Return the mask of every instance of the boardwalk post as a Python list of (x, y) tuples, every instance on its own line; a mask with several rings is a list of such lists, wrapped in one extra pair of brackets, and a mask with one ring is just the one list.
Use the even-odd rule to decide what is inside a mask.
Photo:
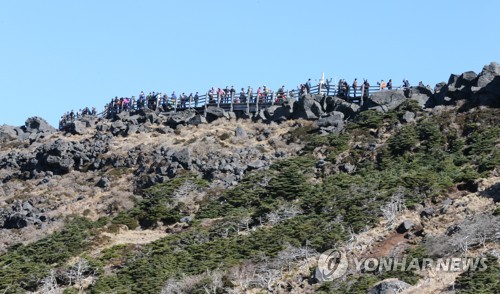
[(249, 114), (250, 112), (250, 100), (252, 99), (251, 94), (252, 96), (250, 89), (249, 89), (247, 94), (246, 105), (247, 103), (246, 113)]
[(257, 95), (255, 101), (256, 108), (255, 111), (256, 114), (259, 110), (259, 104), (258, 106), (260, 98), (258, 94)]
[(231, 101), (230, 102), (230, 111), (233, 112), (233, 104), (234, 96), (234, 92), (231, 92), (230, 97)]
[(191, 94), (189, 97), (189, 105), (188, 109), (191, 109), (192, 101), (193, 96)]
[(204, 114), (203, 114), (206, 119), (207, 113), (207, 105), (209, 101), (208, 102), (209, 97), (209, 93), (207, 92), (205, 97), (204, 110)]

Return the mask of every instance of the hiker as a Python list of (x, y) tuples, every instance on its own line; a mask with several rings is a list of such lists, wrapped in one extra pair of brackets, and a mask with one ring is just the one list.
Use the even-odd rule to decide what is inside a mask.
[(377, 85), (379, 85), (379, 89), (380, 91), (384, 91), (386, 89), (387, 85), (384, 80), (381, 80), (381, 82), (377, 82)]
[(425, 87), (425, 86), (421, 80), (418, 85), (420, 87)]
[(213, 86), (208, 92), (209, 99), (209, 103), (214, 103), (214, 97), (215, 91)]
[(407, 79), (403, 79), (403, 88), (409, 88), (410, 86), (410, 84), (408, 80)]
[(231, 86), (231, 88), (229, 92), (230, 98), (234, 103), (234, 99), (236, 99), (236, 91), (234, 87), (235, 86)]
[(194, 96), (195, 107), (197, 107), (198, 106), (199, 96), (198, 92), (196, 92)]
[(230, 90), (228, 86), (226, 86), (226, 88), (224, 90), (224, 98), (225, 98), (223, 103), (229, 103), (230, 91)]
[(387, 84), (387, 88), (388, 90), (392, 90), (393, 86), (392, 78), (391, 80), (390, 78)]
[[(249, 102), (252, 102), (253, 94), (253, 88), (249, 86), (248, 87), (248, 96)], [(254, 100), (253, 102), (255, 102)]]
[(352, 86), (354, 94), (354, 98), (356, 98), (356, 94), (358, 85), (357, 78), (355, 78), (352, 84)]
[(171, 95), (172, 103), (172, 104), (174, 108), (177, 108), (177, 97), (175, 93), (175, 91), (173, 91)]
[(344, 78), (343, 85), (345, 97), (345, 100), (348, 101), (350, 100), (350, 87), (346, 80)]
[(311, 84), (311, 79), (309, 78), (305, 85), (306, 93), (307, 94), (309, 94), (311, 90), (312, 85)]
[(192, 93), (191, 92), (187, 98), (188, 103), (188, 107), (191, 108), (192, 103), (193, 99), (194, 98)]
[(244, 88), (241, 88), (239, 99), (240, 103), (246, 103), (246, 96)]
[(181, 108), (185, 108), (186, 107), (186, 103), (187, 99), (186, 96), (184, 92), (183, 91), (179, 98), (181, 104)]
[(259, 87), (257, 91), (257, 98), (256, 98), (260, 104), (262, 102), (262, 98), (263, 94), (261, 87)]
[(364, 87), (363, 92), (362, 102), (365, 103), (369, 96), (369, 91), (370, 85), (368, 81), (369, 80), (364, 80), (363, 87)]
[(277, 94), (277, 102), (283, 100), (285, 94), (284, 85), (278, 89)]

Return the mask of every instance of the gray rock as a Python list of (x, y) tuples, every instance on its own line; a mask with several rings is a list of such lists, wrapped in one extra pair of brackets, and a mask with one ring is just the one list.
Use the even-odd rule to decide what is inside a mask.
[(400, 293), (404, 290), (410, 287), (411, 287), (411, 285), (407, 283), (394, 278), (390, 278), (392, 279), (387, 279), (382, 281), (378, 283), (367, 292), (367, 294), (395, 294)]
[(58, 156), (48, 155), (45, 161), (49, 168), (54, 171), (54, 170), (58, 172), (59, 173), (67, 173), (71, 171), (75, 163), (73, 159), (68, 156), (61, 156), (63, 157)]
[(104, 189), (107, 188), (109, 188), (111, 184), (111, 182), (108, 177), (101, 177), (99, 181), (97, 182), (96, 186)]
[(69, 132), (73, 134), (84, 135), (88, 133), (90, 125), (83, 121), (77, 120), (73, 122), (68, 124), (65, 129), (66, 132)]
[(358, 113), (361, 107), (357, 104), (348, 102), (340, 98), (334, 97), (326, 97), (324, 101), (324, 107), (327, 112), (335, 111), (342, 112), (345, 116), (346, 117), (351, 117)]
[(25, 212), (26, 211), (30, 212), (34, 210), (33, 206), (27, 201), (25, 201), (24, 203), (23, 201), (22, 208)]
[(485, 65), (480, 73), (477, 78), (477, 83), (473, 86), (480, 87), (485, 87), (492, 82), (495, 77), (500, 76), (500, 66), (499, 64), (495, 62), (491, 62), (489, 65)]
[(293, 109), (291, 105), (288, 104), (283, 106), (277, 105), (271, 106), (266, 108), (263, 113), (264, 116), (266, 120), (277, 122), (282, 122), (287, 120), (291, 118), (293, 111)]
[(316, 125), (320, 127), (336, 126), (340, 124), (343, 124), (344, 118), (344, 114), (341, 112), (334, 111), (320, 118), (316, 121)]
[(415, 113), (408, 111), (406, 111), (404, 115), (403, 113), (402, 120), (407, 123), (412, 122), (416, 121), (415, 120), (415, 116), (416, 117)]
[(405, 233), (412, 229), (415, 225), (411, 220), (405, 220), (404, 222), (400, 224), (396, 230), (399, 234)]
[(453, 225), (447, 228), (447, 230), (445, 234), (448, 236), (451, 236), (461, 231), (462, 229), (458, 224), (454, 224), (456, 225)]
[(9, 215), (5, 220), (3, 226), (6, 229), (21, 229), (28, 226), (28, 221), (26, 216), (20, 213), (16, 213)]
[(353, 173), (356, 169), (356, 166), (349, 163), (346, 163), (340, 166), (340, 170), (344, 172), (349, 174)]
[(421, 211), (420, 216), (420, 217), (425, 218), (429, 218), (433, 216), (434, 216), (435, 213), (435, 209), (431, 207), (428, 207)]
[(171, 114), (168, 118), (167, 123), (170, 125), (174, 127), (178, 125), (179, 124), (185, 124), (190, 123), (191, 120), (196, 116), (196, 112), (193, 110), (184, 110), (186, 111), (182, 111), (175, 113)]
[(374, 93), (368, 98), (367, 103), (363, 104), (363, 109), (373, 109), (379, 111), (386, 112), (393, 109), (397, 108), (400, 104), (407, 100), (402, 90), (389, 90), (387, 91), (382, 91)]
[(0, 127), (0, 143), (12, 141), (16, 139), (17, 139), (18, 136), (16, 131), (14, 127), (12, 126), (7, 125), (3, 125), (1, 126)]
[(239, 138), (243, 138), (247, 136), (246, 132), (242, 127), (238, 126), (235, 130), (235, 136)]
[(455, 85), (452, 85), (456, 88), (459, 88), (463, 86), (468, 87), (472, 86), (474, 81), (475, 81), (478, 76), (474, 71), (467, 71), (460, 75), (456, 81)]
[(47, 133), (52, 134), (50, 133), (55, 133), (57, 130), (49, 124), (48, 123), (47, 121), (42, 118), (38, 117), (32, 117), (27, 119), (25, 123), (24, 130), (25, 132), (34, 133)]
[(210, 123), (220, 118), (225, 117), (227, 118), (228, 116), (224, 110), (225, 109), (214, 107), (216, 106), (210, 106), (206, 108), (206, 121)]
[(184, 149), (177, 151), (172, 155), (172, 161), (177, 162), (182, 165), (183, 168), (188, 170), (191, 169), (192, 165), (192, 163), (191, 150), (188, 148), (184, 148)]
[(266, 164), (262, 161), (260, 160), (256, 160), (251, 162), (248, 164), (248, 169), (251, 170), (263, 168), (265, 165)]
[(206, 119), (203, 115), (197, 114), (188, 121), (188, 123), (192, 125), (196, 125), (207, 124), (207, 120)]
[(320, 103), (315, 99), (322, 99), (322, 95), (312, 95), (308, 94), (302, 96), (300, 100), (293, 104), (293, 117), (298, 118), (302, 118), (311, 120), (316, 119), (321, 116), (324, 112)]
[(184, 216), (186, 217), (182, 217), (180, 220), (180, 222), (188, 224), (192, 222), (192, 218), (189, 216)]

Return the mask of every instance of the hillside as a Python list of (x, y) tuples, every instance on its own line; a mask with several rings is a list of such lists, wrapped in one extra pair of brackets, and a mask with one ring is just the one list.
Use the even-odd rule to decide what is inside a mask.
[[(0, 126), (0, 292), (5, 293), (390, 293), (401, 290), (406, 293), (500, 293), (500, 221), (500, 65), (491, 62), (478, 74), (471, 72), (451, 76), (447, 83), (438, 84), (435, 90), (414, 86), (411, 97), (403, 90), (382, 91), (374, 94), (361, 106), (333, 96), (305, 95), (298, 101), (267, 107), (252, 115), (209, 108), (206, 116), (191, 110), (168, 114), (147, 110), (104, 117), (83, 117), (58, 132), (39, 117), (29, 118), (24, 127)], [(351, 257), (372, 258), (405, 256), (419, 259), (474, 256), (487, 258), (487, 270), (436, 272), (431, 270), (375, 271), (350, 269), (339, 279), (327, 282), (318, 273), (318, 257), (326, 250), (343, 248)]]

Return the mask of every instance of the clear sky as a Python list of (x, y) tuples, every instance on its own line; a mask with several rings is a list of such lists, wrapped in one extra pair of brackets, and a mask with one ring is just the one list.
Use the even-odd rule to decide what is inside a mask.
[(366, 78), (373, 83), (379, 80), (392, 78), (397, 86), (406, 77), (413, 85), (422, 80), (426, 85), (446, 81), (451, 73), (461, 73), (468, 70), (480, 71), (484, 65), (492, 61), (500, 62), (500, 23), (498, 19), (500, 0), (413, 1), (383, 0), (378, 1), (290, 0), (201, 0), (182, 1), (76, 0), (70, 1), (0, 0), (0, 124), (22, 125), (28, 116), (41, 116), (54, 125), (65, 111), (94, 106), (101, 110), (112, 97), (138, 96), (138, 92), (206, 92), (209, 87), (222, 87), (234, 85), (237, 89), (250, 85), (256, 88), (265, 84), (275, 90), (282, 85), (292, 89), (309, 78), (319, 79), (323, 71), (326, 77), (343, 78), (349, 80)]

